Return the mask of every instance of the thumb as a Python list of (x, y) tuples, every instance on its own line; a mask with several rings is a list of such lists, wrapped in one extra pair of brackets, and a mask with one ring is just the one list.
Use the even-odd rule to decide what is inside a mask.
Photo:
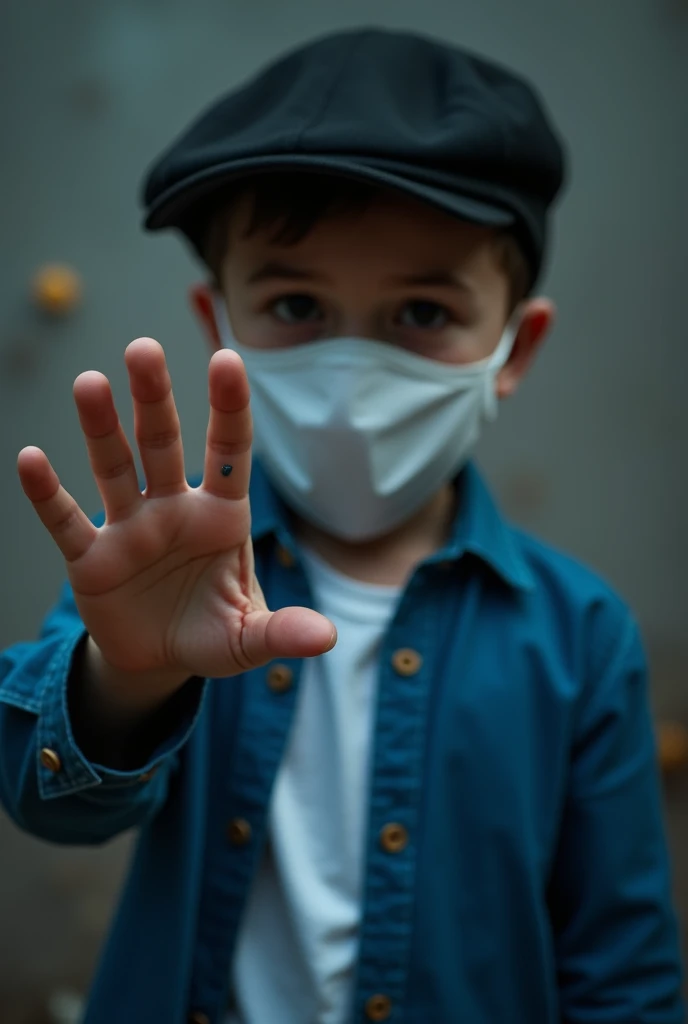
[(291, 606), (274, 612), (264, 611), (251, 612), (245, 619), (242, 634), (242, 649), (252, 664), (257, 666), (265, 663), (275, 657), (286, 657), (290, 658), (313, 657), (325, 653), (334, 647), (337, 637), (336, 630), (332, 622), (324, 616), (308, 608)]

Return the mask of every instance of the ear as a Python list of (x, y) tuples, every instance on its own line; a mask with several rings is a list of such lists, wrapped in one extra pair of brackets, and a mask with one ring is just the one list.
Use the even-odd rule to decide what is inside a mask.
[(223, 348), (216, 322), (213, 303), (213, 289), (208, 283), (199, 283), (192, 286), (189, 291), (189, 299), (192, 310), (200, 323), (207, 340), (213, 352)]
[(520, 324), (509, 359), (498, 375), (496, 383), (496, 391), (499, 398), (506, 398), (513, 394), (528, 371), (540, 347), (548, 335), (555, 320), (556, 310), (554, 304), (548, 299), (539, 297), (528, 300), (523, 304)]

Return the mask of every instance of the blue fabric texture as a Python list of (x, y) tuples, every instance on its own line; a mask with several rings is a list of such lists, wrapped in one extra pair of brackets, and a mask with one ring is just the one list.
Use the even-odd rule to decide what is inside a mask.
[[(375, 993), (389, 997), (393, 1024), (682, 1024), (681, 967), (643, 650), (636, 625), (624, 603), (589, 570), (507, 525), (473, 465), (458, 480), (460, 513), (446, 547), (417, 567), (404, 592), (383, 644), (369, 795), (366, 885), (352, 1022), (367, 1021), (366, 1004)], [(296, 685), (280, 693), (266, 685), (270, 665), (234, 678), (208, 680), (197, 686), (186, 719), (145, 764), (127, 773), (89, 762), (74, 742), (66, 696), (72, 656), (85, 633), (68, 585), (35, 642), (13, 645), (0, 657), (0, 798), (19, 827), (55, 844), (98, 844), (131, 827), (139, 830), (136, 852), (94, 981), (85, 1024), (184, 1024), (195, 1011), (220, 1024), (228, 1005), (232, 954), (246, 897), (265, 842), (268, 803), (298, 697), (301, 661), (288, 661)], [(272, 609), (312, 601), (286, 511), (256, 463), (251, 486), (257, 575)], [(404, 850), (389, 852), (379, 838), (388, 822), (402, 823), (410, 836)], [(411, 647), (423, 660), (415, 675), (399, 674), (394, 652)], [(250, 824), (250, 841), (233, 846), (227, 826), (237, 817)], [(58, 753), (62, 770), (53, 773), (39, 759), (44, 746)], [(277, 557), (278, 545), (292, 552), (294, 561)]]

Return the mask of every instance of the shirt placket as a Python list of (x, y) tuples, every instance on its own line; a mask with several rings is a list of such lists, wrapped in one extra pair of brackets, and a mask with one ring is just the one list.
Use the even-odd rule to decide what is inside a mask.
[[(278, 659), (244, 675), (242, 682), (242, 709), (235, 747), (231, 753), (232, 770), (224, 785), (218, 786), (217, 794), (208, 814), (209, 822), (190, 1006), (210, 1024), (221, 1024), (225, 1017), (229, 993), (231, 960), (241, 917), (252, 880), (262, 854), (267, 834), (269, 800), (286, 742), (295, 707), (302, 666), (302, 659)], [(309, 603), (308, 584), (289, 549), (281, 546), (270, 566), (269, 585), (264, 587), (268, 603), (274, 607)], [(271, 602), (271, 594), (278, 594), (282, 599), (279, 604)], [(220, 685), (237, 685), (237, 679), (221, 681)]]
[(428, 585), (426, 569), (420, 568), (408, 585), (381, 648), (377, 712), (371, 774), (364, 904), (352, 1022), (402, 1020), (412, 939), (423, 767), (434, 653), (437, 649), (439, 612), (436, 586)]

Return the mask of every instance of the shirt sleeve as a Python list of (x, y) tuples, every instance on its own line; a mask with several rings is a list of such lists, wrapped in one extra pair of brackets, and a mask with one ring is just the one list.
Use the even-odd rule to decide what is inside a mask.
[(678, 930), (673, 907), (656, 747), (648, 697), (645, 658), (638, 632), (629, 616), (620, 632), (602, 670), (596, 672), (579, 710), (568, 796), (549, 896), (557, 959), (562, 1021), (566, 1024), (679, 1024), (685, 1020), (681, 994), (682, 982)]
[(79, 748), (73, 734), (67, 698), (67, 685), (74, 652), (87, 635), (73, 599), (71, 588), (66, 583), (60, 599), (46, 619), (37, 642), (15, 644), (0, 655), (0, 800), (14, 821), (26, 831), (53, 842), (73, 844), (98, 844), (129, 828), (147, 823), (165, 801), (171, 772), (177, 764), (177, 755), (190, 736), (201, 709), (206, 681), (191, 679), (179, 694), (173, 726), (146, 763), (131, 771), (113, 770), (88, 760)]

